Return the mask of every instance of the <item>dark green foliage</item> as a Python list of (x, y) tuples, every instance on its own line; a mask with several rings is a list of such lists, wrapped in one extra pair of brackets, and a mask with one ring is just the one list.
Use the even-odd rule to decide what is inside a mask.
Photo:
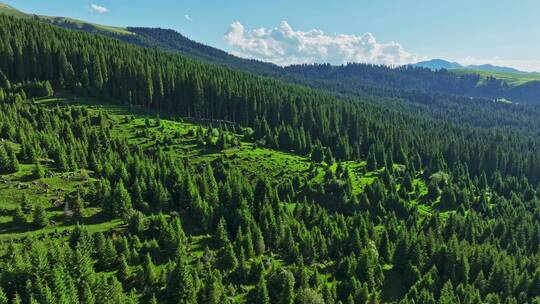
[(253, 292), (252, 298), (253, 298), (251, 302), (255, 304), (270, 304), (270, 300), (269, 293), (268, 293), (266, 280), (265, 280), (263, 275), (261, 275), (259, 280)]
[(0, 286), (0, 304), (8, 304), (8, 300), (7, 296), (2, 288)]
[[(33, 196), (9, 201), (1, 216), (13, 216), (13, 223), (1, 223), (2, 237), (18, 237), (0, 244), (0, 300), (46, 303), (236, 303), (374, 303), (396, 301), (403, 303), (533, 303), (539, 284), (540, 208), (537, 203), (540, 160), (537, 154), (540, 141), (532, 134), (538, 131), (537, 110), (499, 105), (486, 107), (485, 120), (469, 125), (455, 125), (442, 114), (439, 122), (397, 107), (390, 109), (365, 102), (340, 100), (327, 94), (194, 61), (155, 50), (142, 49), (105, 38), (0, 16), (0, 68), (10, 81), (2, 86), (0, 105), (0, 148), (1, 194), (20, 190)], [(161, 116), (137, 122), (101, 109), (77, 105), (51, 106), (33, 104), (26, 98), (51, 95), (52, 85), (60, 91), (125, 102)], [(37, 193), (20, 189), (11, 181), (29, 179), (37, 185), (56, 179), (62, 180), (61, 190), (42, 187), (41, 192), (53, 192), (60, 205), (43, 200), (33, 203)], [(279, 170), (254, 172), (245, 166), (268, 166), (276, 149), (294, 152), (301, 165), (279, 160)], [(190, 117), (189, 131), (166, 129), (175, 116)], [(117, 128), (119, 124), (136, 129), (146, 143), (137, 145)], [(256, 164), (235, 153), (245, 146), (260, 154)], [(52, 227), (63, 212), (68, 221)], [(91, 224), (93, 231), (81, 225), (69, 228), (77, 222)], [(275, 149), (257, 149), (254, 142)], [(503, 116), (507, 122), (492, 123)], [(203, 157), (191, 157), (199, 151)]]
[(36, 179), (39, 179), (45, 177), (45, 170), (42, 165), (38, 162), (35, 163), (35, 168), (34, 166), (33, 174)]
[(238, 261), (235, 254), (232, 244), (229, 241), (229, 243), (225, 245), (221, 264), (223, 268), (227, 270), (234, 271), (238, 266)]
[(111, 199), (110, 204), (107, 209), (112, 213), (116, 215), (125, 215), (132, 209), (131, 198), (122, 181), (118, 181), (113, 191)]
[(46, 227), (49, 223), (48, 215), (47, 214), (45, 209), (42, 204), (37, 204), (35, 207), (33, 214), (33, 221), (36, 226), (41, 227)]
[[(296, 298), (296, 302), (294, 303), (303, 304), (321, 304), (325, 303), (325, 302), (322, 296), (315, 291), (311, 289), (307, 288), (303, 288), (298, 291)], [(354, 303), (354, 299), (353, 302), (351, 303)]]
[(316, 144), (311, 153), (311, 159), (315, 162), (322, 162), (324, 159), (324, 151), (320, 144)]
[(0, 145), (0, 174), (4, 174), (13, 173), (17, 172), (19, 167), (19, 163), (14, 151), (10, 148), (5, 146), (6, 145)]
[(13, 213), (13, 223), (17, 225), (21, 225), (26, 223), (27, 221), (25, 214), (23, 212), (22, 208), (19, 206)]
[(367, 160), (367, 170), (372, 171), (376, 170), (378, 166), (377, 159), (374, 150), (371, 148), (369, 149)]
[(167, 297), (168, 301), (172, 303), (176, 303), (189, 304), (196, 303), (196, 286), (194, 285), (191, 268), (181, 259), (180, 259), (171, 274), (166, 288)]
[(73, 217), (79, 219), (83, 217), (83, 212), (85, 207), (85, 203), (83, 199), (80, 194), (78, 192), (72, 204), (71, 208), (73, 212)]

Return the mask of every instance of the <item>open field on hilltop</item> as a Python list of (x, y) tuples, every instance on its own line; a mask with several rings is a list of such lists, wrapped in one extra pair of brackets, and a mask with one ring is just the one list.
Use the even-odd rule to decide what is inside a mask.
[(493, 77), (499, 79), (503, 81), (510, 86), (517, 86), (525, 84), (529, 82), (536, 81), (540, 81), (540, 73), (510, 73), (498, 72), (484, 71), (461, 69), (454, 69), (450, 71), (459, 74), (476, 74), (480, 75), (481, 79), (479, 84), (483, 84), (488, 77)]

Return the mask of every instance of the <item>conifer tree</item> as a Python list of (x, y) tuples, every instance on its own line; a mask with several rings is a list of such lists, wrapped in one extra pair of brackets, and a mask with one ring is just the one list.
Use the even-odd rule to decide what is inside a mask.
[(369, 150), (366, 162), (367, 162), (366, 169), (369, 171), (373, 171), (377, 169), (378, 165), (376, 156), (373, 148), (369, 148), (371, 149)]
[(19, 162), (15, 153), (13, 149), (8, 146), (8, 147), (6, 150), (8, 154), (9, 160), (7, 168), (8, 173), (14, 173), (18, 172), (19, 168)]
[(264, 239), (262, 234), (260, 230), (255, 225), (255, 228), (253, 232), (255, 236), (254, 237), (255, 251), (257, 255), (261, 255), (265, 252), (266, 248)]
[(76, 196), (71, 209), (72, 209), (74, 218), (79, 219), (83, 217), (83, 212), (85, 208), (85, 204), (79, 192), (78, 192)]
[(96, 302), (96, 298), (89, 283), (90, 282), (84, 282), (82, 289), (81, 299), (81, 303), (95, 304)]
[(119, 255), (118, 270), (118, 275), (119, 279), (123, 282), (128, 282), (131, 277), (131, 270), (127, 262), (126, 258), (124, 254)]
[(7, 296), (1, 286), (0, 289), (0, 304), (8, 304), (8, 300)]
[(37, 204), (34, 210), (33, 217), (34, 224), (39, 227), (46, 227), (49, 223), (49, 219), (46, 211), (43, 205), (41, 204)]
[(0, 174), (7, 174), (12, 172), (10, 172), (11, 164), (11, 160), (9, 155), (4, 146), (5, 145), (0, 145)]
[(320, 144), (321, 143), (317, 144), (316, 144), (311, 152), (311, 160), (318, 163), (322, 162), (324, 159), (324, 150)]
[(145, 289), (148, 289), (153, 290), (154, 286), (157, 282), (158, 278), (158, 276), (155, 265), (154, 264), (150, 255), (150, 254), (147, 253), (143, 265), (143, 270), (142, 274), (143, 276), (140, 282), (144, 284)]
[(126, 215), (132, 209), (131, 198), (122, 181), (118, 181), (113, 191), (112, 198), (111, 206), (110, 207), (110, 211), (114, 214), (118, 216)]
[(86, 283), (93, 283), (95, 274), (93, 267), (93, 260), (89, 253), (86, 249), (83, 244), (79, 243), (75, 249), (72, 254), (71, 261), (70, 265), (71, 275), (76, 284), (80, 289)]
[(34, 178), (39, 179), (45, 177), (45, 170), (42, 165), (41, 165), (39, 161), (36, 161), (36, 162), (33, 169), (33, 174)]
[(227, 224), (224, 218), (221, 218), (218, 224), (215, 235), (216, 235), (216, 242), (219, 247), (223, 247), (227, 245), (230, 242), (229, 239), (227, 231)]
[(270, 298), (268, 292), (266, 281), (264, 277), (264, 275), (261, 275), (255, 289), (256, 295), (256, 297), (254, 303), (257, 304), (270, 304)]
[(223, 268), (231, 271), (231, 272), (235, 270), (238, 266), (238, 261), (232, 245), (229, 241), (225, 246), (224, 248), (224, 252), (222, 260), (222, 266)]
[(25, 215), (24, 214), (22, 209), (21, 206), (18, 206), (13, 213), (13, 223), (17, 225), (21, 225), (26, 224), (27, 220)]
[(196, 295), (197, 291), (193, 281), (193, 278), (191, 274), (191, 269), (186, 264), (183, 259), (179, 259), (176, 263), (177, 264), (170, 277), (167, 285), (166, 292), (168, 295), (168, 299), (170, 303), (192, 304), (196, 304)]
[(23, 303), (21, 297), (18, 293), (15, 293), (15, 294), (12, 300), (12, 304), (21, 304)]

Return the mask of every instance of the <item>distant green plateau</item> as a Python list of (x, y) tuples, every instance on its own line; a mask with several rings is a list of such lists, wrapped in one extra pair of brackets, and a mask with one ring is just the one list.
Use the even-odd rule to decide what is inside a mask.
[(65, 17), (55, 17), (40, 15), (31, 14), (27, 14), (16, 9), (4, 3), (0, 3), (0, 14), (4, 14), (20, 18), (32, 18), (40, 20), (40, 21), (64, 27), (88, 31), (100, 31), (111, 32), (116, 34), (129, 35), (135, 35), (135, 34), (122, 27), (118, 27), (102, 25)]
[(453, 69), (451, 71), (459, 75), (470, 74), (475, 74), (480, 75), (481, 79), (479, 85), (483, 84), (488, 77), (493, 77), (497, 79), (501, 80), (508, 84), (509, 86), (513, 87), (525, 84), (534, 81), (540, 81), (540, 73), (529, 73), (525, 72), (521, 73), (508, 73), (500, 72), (484, 71), (464, 69)]

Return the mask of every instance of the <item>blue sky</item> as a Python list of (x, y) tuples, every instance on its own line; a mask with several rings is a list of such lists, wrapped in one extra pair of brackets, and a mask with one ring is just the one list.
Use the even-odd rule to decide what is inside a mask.
[(423, 0), (266, 0), (104, 0), (81, 1), (77, 0), (4, 0), (9, 4), (28, 13), (71, 17), (109, 25), (124, 26), (130, 25), (172, 28), (193, 39), (234, 53), (241, 56), (256, 58), (284, 64), (308, 61), (328, 61), (336, 64), (342, 61), (362, 61), (391, 64), (399, 64), (427, 58), (442, 58), (467, 63), (490, 63), (517, 67), (524, 70), (540, 70), (540, 0), (505, 1), (499, 0), (461, 0), (445, 1)]

